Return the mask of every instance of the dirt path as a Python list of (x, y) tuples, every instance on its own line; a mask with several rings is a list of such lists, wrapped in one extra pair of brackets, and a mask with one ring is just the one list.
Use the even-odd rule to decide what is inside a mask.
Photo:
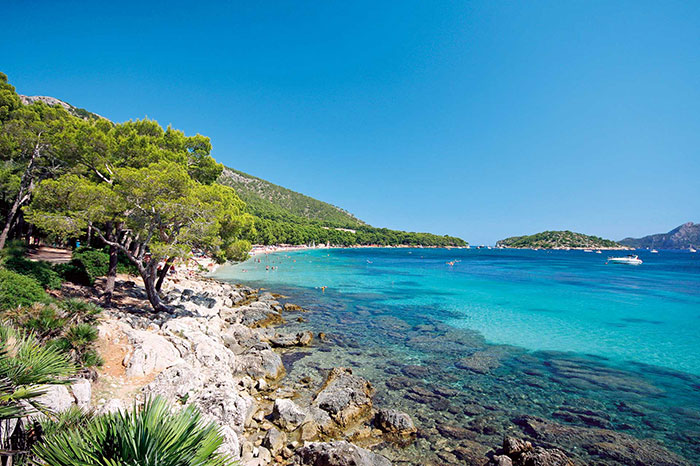
[(44, 261), (52, 263), (67, 263), (71, 261), (72, 257), (72, 250), (68, 249), (56, 248), (45, 246), (41, 246), (37, 249), (30, 249), (28, 253), (29, 260), (38, 261)]

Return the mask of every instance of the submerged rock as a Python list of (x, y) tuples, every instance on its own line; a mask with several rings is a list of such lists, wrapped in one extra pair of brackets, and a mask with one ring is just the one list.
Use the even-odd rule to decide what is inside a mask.
[(503, 347), (495, 347), (490, 347), (482, 351), (478, 351), (467, 357), (461, 359), (455, 363), (456, 367), (469, 370), (481, 374), (486, 374), (501, 366), (501, 360), (506, 356), (506, 352)]
[(416, 433), (417, 430), (410, 416), (403, 412), (393, 409), (380, 409), (375, 416), (375, 425), (385, 432), (391, 434), (402, 436), (409, 436)]
[(604, 429), (564, 425), (533, 416), (520, 416), (513, 421), (522, 428), (525, 434), (537, 440), (551, 444), (574, 448), (582, 448), (590, 455), (609, 464), (673, 466), (687, 465), (691, 464), (681, 457), (663, 447), (658, 441), (651, 439), (641, 439), (622, 433)]
[(318, 442), (310, 443), (296, 450), (294, 460), (294, 464), (299, 466), (303, 465), (318, 466), (390, 466), (391, 462), (386, 457), (372, 453), (371, 451), (359, 447), (345, 441), (337, 441), (328, 443)]

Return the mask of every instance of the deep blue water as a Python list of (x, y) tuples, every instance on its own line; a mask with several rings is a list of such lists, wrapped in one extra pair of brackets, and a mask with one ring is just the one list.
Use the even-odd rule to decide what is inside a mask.
[[(505, 432), (513, 431), (515, 417), (526, 413), (585, 427), (602, 427), (641, 438), (654, 438), (696, 464), (700, 462), (700, 255), (682, 251), (638, 252), (645, 263), (639, 266), (605, 265), (607, 255), (574, 251), (401, 249), (329, 249), (265, 255), (219, 270), (215, 277), (280, 292), (310, 310), (299, 323), (290, 315), (288, 326), (330, 334), (329, 343), (318, 343), (319, 351), (304, 351), (289, 358), (289, 378), (293, 380), (339, 365), (349, 366), (376, 384), (379, 401), (407, 410), (428, 433), (442, 424), (477, 427), (479, 443), (497, 445)], [(460, 394), (429, 403), (416, 402), (415, 391), (406, 381), (406, 376), (421, 388), (450, 387)], [(421, 458), (425, 465), (442, 462), (435, 459), (437, 439), (412, 444), (410, 458)], [(598, 461), (573, 441), (566, 448), (585, 463)], [(461, 361), (475, 357), (486, 365), (477, 371), (465, 369)], [(462, 413), (462, 407), (477, 404), (486, 414)], [(572, 406), (586, 409), (587, 417), (580, 417)]]

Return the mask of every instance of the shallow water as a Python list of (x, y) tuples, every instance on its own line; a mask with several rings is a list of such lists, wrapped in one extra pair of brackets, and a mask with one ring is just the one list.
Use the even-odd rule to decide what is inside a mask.
[[(700, 268), (700, 254), (664, 251), (658, 254), (640, 253), (643, 266), (605, 265), (606, 254), (567, 251), (392, 249), (332, 249), (272, 254), (218, 270), (216, 278), (277, 290), (313, 312), (302, 314), (306, 322), (290, 322), (290, 326), (329, 333), (329, 342), (294, 357), (289, 377), (293, 380), (309, 373), (339, 365), (350, 366), (377, 385), (379, 401), (409, 411), (426, 434), (405, 452), (412, 458), (452, 462), (443, 451), (465, 441), (439, 435), (444, 425), (464, 426), (477, 434), (469, 440), (496, 447), (504, 433), (514, 429), (514, 419), (520, 414), (532, 414), (566, 424), (604, 428), (640, 437), (653, 437), (693, 462), (700, 462)], [(426, 397), (425, 389), (438, 391), (438, 395)], [(576, 414), (585, 406), (586, 415)], [(574, 444), (568, 451), (578, 454)]]

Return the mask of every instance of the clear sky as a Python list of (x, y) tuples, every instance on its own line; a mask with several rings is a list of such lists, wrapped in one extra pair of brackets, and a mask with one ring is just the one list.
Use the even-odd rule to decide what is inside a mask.
[(342, 207), (375, 226), (458, 235), (475, 244), (491, 244), (500, 238), (550, 229), (569, 229), (616, 239), (665, 231), (686, 221), (700, 221), (700, 1), (434, 1), (154, 2), (7, 1), (3, 3), (3, 28), (0, 32), (0, 68), (22, 94), (54, 96), (117, 121), (146, 117), (212, 138), (215, 157), (225, 164)]

